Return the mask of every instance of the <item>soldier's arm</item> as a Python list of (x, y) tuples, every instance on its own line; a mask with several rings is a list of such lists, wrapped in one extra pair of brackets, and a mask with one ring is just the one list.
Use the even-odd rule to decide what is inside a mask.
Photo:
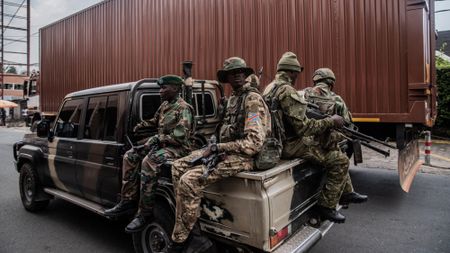
[(300, 97), (296, 90), (291, 86), (286, 85), (281, 88), (279, 98), (281, 108), (284, 114), (295, 130), (297, 135), (297, 136), (301, 137), (305, 136), (318, 135), (333, 127), (334, 125), (333, 120), (329, 118), (319, 120), (311, 119), (307, 118), (305, 114), (306, 113), (307, 103), (304, 98)]
[(244, 138), (230, 142), (222, 143), (218, 144), (219, 151), (224, 151), (230, 154), (245, 154), (249, 156), (254, 156), (260, 151), (266, 138), (267, 131), (270, 126), (270, 115), (266, 106), (262, 98), (259, 94), (251, 92), (251, 93), (247, 95), (245, 102), (245, 112), (246, 114), (244, 130)]
[(187, 146), (189, 143), (190, 134), (192, 130), (193, 122), (193, 117), (192, 110), (187, 106), (180, 111), (179, 118), (178, 122), (174, 129), (169, 134), (165, 134), (160, 136), (160, 141), (164, 143), (176, 146)]
[(336, 114), (337, 114), (343, 117), (345, 121), (350, 122), (352, 122), (352, 116), (344, 100), (338, 94), (336, 97)]
[(144, 120), (140, 122), (134, 127), (134, 131), (136, 131), (141, 128), (152, 127), (157, 127), (160, 115), (160, 112), (163, 105), (161, 105), (155, 113), (153, 118), (148, 120)]

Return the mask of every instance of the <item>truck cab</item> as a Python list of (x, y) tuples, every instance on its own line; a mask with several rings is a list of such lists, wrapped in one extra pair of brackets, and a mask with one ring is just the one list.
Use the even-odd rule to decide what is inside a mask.
[[(135, 133), (131, 131), (136, 124), (143, 120), (152, 118), (160, 104), (159, 89), (155, 79), (145, 79), (141, 81), (100, 87), (71, 93), (64, 98), (55, 121), (43, 121), (38, 125), (37, 133), (26, 134), (23, 140), (14, 144), (14, 155), (16, 168), (19, 173), (19, 182), (21, 198), (24, 208), (31, 212), (43, 211), (53, 198), (60, 198), (104, 216), (104, 210), (113, 206), (119, 201), (122, 178), (122, 161), (124, 153), (155, 133), (155, 129), (145, 129)], [(216, 251), (247, 252), (300, 252), (309, 250), (329, 229), (334, 223), (318, 220), (313, 210), (323, 183), (324, 173), (322, 168), (312, 166), (299, 159), (281, 162), (270, 170), (244, 172), (216, 183), (205, 189), (199, 224), (200, 229), (212, 241)], [(154, 215), (155, 219), (148, 223), (143, 231), (132, 234), (135, 252), (167, 252), (174, 221), (175, 201), (170, 174), (170, 163), (158, 182)], [(203, 146), (219, 124), (224, 99), (223, 88), (216, 81), (194, 80), (192, 87), (184, 87), (182, 95), (194, 107), (196, 126), (193, 141), (198, 149)]]

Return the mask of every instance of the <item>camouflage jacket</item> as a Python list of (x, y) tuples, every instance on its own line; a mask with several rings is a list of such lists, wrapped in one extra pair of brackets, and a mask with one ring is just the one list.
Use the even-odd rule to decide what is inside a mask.
[(277, 113), (282, 114), (282, 121), (284, 134), (286, 139), (308, 136), (320, 135), (335, 125), (330, 118), (320, 120), (308, 119), (305, 115), (307, 106), (307, 102), (305, 101), (304, 97), (300, 96), (293, 86), (292, 87), (290, 77), (284, 71), (279, 71), (276, 76), (274, 81), (267, 86), (264, 92), (264, 97), (270, 96), (278, 100), (279, 106)]
[(187, 155), (191, 150), (190, 136), (193, 130), (193, 108), (179, 96), (178, 98), (170, 102), (164, 101), (159, 108), (152, 119), (139, 123), (139, 126), (146, 127), (157, 127), (159, 140), (162, 146), (178, 153), (181, 152), (181, 155)]
[(336, 114), (342, 116), (346, 121), (351, 122), (352, 116), (347, 106), (342, 98), (338, 95), (331, 91), (329, 85), (322, 83), (317, 83), (314, 87), (310, 87), (306, 88), (302, 91), (307, 102), (309, 102), (318, 105), (321, 112), (325, 114), (332, 115)]
[(226, 153), (233, 154), (243, 155), (251, 157), (259, 153), (267, 137), (270, 133), (271, 129), (270, 115), (268, 109), (261, 96), (258, 90), (248, 83), (237, 91), (233, 91), (232, 96), (228, 99), (225, 111), (225, 115), (219, 136), (220, 143), (218, 146), (220, 151), (225, 151)]

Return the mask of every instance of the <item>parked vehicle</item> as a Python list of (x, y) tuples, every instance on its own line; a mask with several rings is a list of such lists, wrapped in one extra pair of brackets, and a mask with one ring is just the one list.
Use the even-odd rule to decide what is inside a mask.
[[(84, 90), (72, 93), (66, 96), (61, 105), (56, 120), (52, 123), (45, 120), (38, 124), (37, 134), (26, 134), (23, 140), (14, 145), (14, 155), (17, 170), (20, 174), (19, 182), (21, 199), (25, 209), (31, 212), (43, 211), (53, 197), (63, 199), (104, 216), (104, 210), (115, 205), (120, 199), (122, 169), (121, 164), (124, 153), (133, 145), (139, 145), (140, 140), (155, 134), (153, 129), (145, 129), (135, 134), (130, 130), (140, 121), (151, 118), (161, 103), (155, 79), (146, 79), (133, 83), (127, 83)], [(323, 169), (304, 164), (302, 159), (281, 162), (271, 170), (246, 172), (211, 185), (205, 190), (200, 221), (200, 227), (214, 243), (216, 250), (233, 250), (230, 252), (302, 252), (313, 246), (329, 229), (334, 223), (319, 220), (313, 211), (322, 183), (324, 174)], [(155, 219), (148, 224), (142, 232), (133, 234), (133, 241), (136, 252), (166, 252), (174, 221), (175, 202), (170, 175), (170, 169), (166, 168), (162, 178), (158, 182), (154, 213)], [(198, 147), (204, 145), (208, 137), (213, 134), (220, 119), (220, 110), (223, 93), (220, 85), (216, 81), (195, 80), (192, 92), (183, 92), (184, 96), (192, 94), (186, 101), (191, 101), (195, 111), (196, 127), (194, 141)]]

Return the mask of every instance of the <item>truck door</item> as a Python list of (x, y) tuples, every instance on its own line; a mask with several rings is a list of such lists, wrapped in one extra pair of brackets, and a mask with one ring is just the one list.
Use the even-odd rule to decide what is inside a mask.
[(71, 193), (79, 195), (81, 194), (76, 182), (75, 159), (76, 161), (76, 145), (80, 121), (83, 112), (82, 108), (84, 104), (84, 99), (72, 99), (65, 102), (62, 107), (59, 114), (54, 127), (54, 139), (49, 143), (48, 158), (48, 163), (49, 173), (55, 187), (61, 190)]
[(88, 98), (88, 102), (86, 114), (82, 130), (82, 136), (77, 143), (78, 154), (76, 163), (77, 177), (77, 181), (84, 197), (98, 203), (105, 204), (111, 204), (115, 203), (117, 199), (117, 195), (120, 191), (120, 172), (123, 144), (119, 142), (119, 129), (120, 124), (119, 113), (119, 97), (116, 93), (112, 95), (105, 95)]

